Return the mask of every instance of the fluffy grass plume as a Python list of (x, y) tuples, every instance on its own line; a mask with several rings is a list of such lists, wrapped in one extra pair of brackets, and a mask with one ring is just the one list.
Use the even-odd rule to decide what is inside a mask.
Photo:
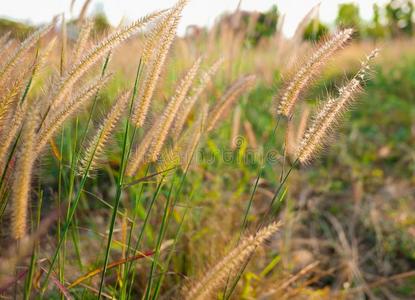
[(93, 27), (93, 22), (89, 20), (85, 20), (82, 25), (80, 32), (75, 45), (73, 49), (72, 60), (72, 62), (76, 64), (77, 63), (79, 62), (82, 55), (87, 46), (89, 37)]
[(4, 125), (11, 113), (13, 109), (14, 109), (17, 102), (18, 96), (23, 85), (22, 86), (22, 81), (19, 79), (12, 83), (10, 87), (4, 89), (3, 93), (1, 94), (0, 103), (0, 128), (3, 128)]
[(347, 41), (351, 38), (353, 31), (352, 29), (346, 29), (337, 33), (331, 38), (322, 43), (308, 60), (303, 64), (294, 73), (294, 77), (288, 81), (288, 83), (279, 97), (273, 98), (275, 103), (279, 98), (279, 103), (277, 106), (277, 114), (291, 118), (295, 104), (300, 96), (300, 95), (322, 68), (333, 54), (344, 46)]
[[(138, 94), (138, 97), (134, 103), (134, 107), (133, 111), (132, 120), (136, 127), (140, 127), (144, 125), (150, 106), (152, 98), (165, 63), (170, 48), (175, 38), (178, 24), (180, 19), (181, 13), (187, 1), (183, 0), (177, 3), (176, 5), (160, 24), (155, 33), (150, 38), (150, 40), (145, 47), (143, 55), (145, 60), (149, 60), (149, 52), (155, 51), (154, 56), (148, 64), (146, 73), (142, 84)], [(155, 48), (150, 51), (150, 47), (154, 47)], [(158, 34), (157, 31), (161, 31)]]
[(374, 49), (362, 63), (361, 69), (359, 71), (348, 83), (339, 89), (339, 94), (337, 98), (329, 98), (322, 107), (316, 114), (310, 126), (306, 131), (299, 145), (297, 153), (297, 158), (301, 164), (305, 164), (311, 161), (317, 154), (322, 147), (327, 143), (328, 137), (338, 123), (344, 113), (353, 103), (357, 95), (361, 92), (363, 83), (365, 79), (366, 75), (370, 68), (370, 62), (378, 55), (378, 50)]
[(134, 176), (137, 171), (144, 161), (146, 157), (147, 152), (149, 148), (153, 138), (156, 130), (156, 126), (152, 126), (146, 133), (140, 143), (136, 146), (129, 159), (129, 162), (126, 167), (126, 175), (129, 176)]
[[(111, 34), (105, 39), (99, 43), (82, 58), (81, 61), (73, 66), (66, 76), (63, 77), (51, 101), (50, 106), (53, 108), (59, 106), (71, 90), (73, 86), (93, 65), (107, 53), (119, 45), (124, 41), (137, 32), (138, 30), (160, 17), (165, 12), (161, 11), (150, 14)], [(45, 113), (48, 114), (49, 110)]]
[(7, 45), (10, 45), (10, 37), (11, 33), (10, 31), (5, 33), (0, 37), (0, 55), (6, 48), (7, 50)]
[(174, 120), (178, 113), (180, 113), (179, 109), (188, 92), (200, 66), (201, 58), (199, 58), (194, 64), (183, 79), (182, 79), (177, 88), (174, 95), (168, 104), (161, 116), (156, 121), (145, 135), (142, 141), (137, 145), (130, 158), (127, 166), (126, 173), (129, 176), (133, 176), (137, 171), (141, 164), (148, 161), (155, 161), (158, 157), (171, 128)]
[(35, 158), (34, 151), (36, 141), (35, 129), (36, 131), (36, 124), (35, 120), (36, 116), (36, 112), (31, 112), (23, 128), (22, 139), (22, 143), (17, 158), (16, 168), (14, 174), (11, 192), (12, 212), (12, 220), (11, 229), (13, 238), (19, 240), (26, 236), (27, 230), (27, 212), (30, 199), (31, 179), (32, 175), (33, 163)]
[(201, 58), (198, 58), (186, 75), (181, 81), (178, 86), (173, 96), (169, 102), (163, 113), (160, 118), (155, 125), (157, 127), (155, 135), (150, 146), (149, 159), (151, 161), (155, 161), (158, 157), (171, 128), (174, 121), (177, 115), (181, 113), (179, 110), (188, 92), (199, 69), (201, 62)]
[(257, 247), (261, 245), (277, 231), (278, 231), (281, 226), (281, 222), (274, 222), (260, 230), (256, 234), (245, 238), (228, 254), (212, 268), (201, 278), (197, 280), (195, 285), (190, 288), (189, 290), (184, 292), (184, 299), (188, 300), (205, 299), (210, 299), (211, 293), (225, 284), (229, 274), (235, 273), (242, 265), (246, 260), (249, 257), (253, 254)]
[(189, 133), (183, 136), (179, 141), (177, 145), (182, 151), (180, 163), (183, 170), (186, 170), (190, 164), (192, 159), (196, 152), (200, 143), (200, 141), (205, 131), (205, 126), (208, 114), (209, 106), (205, 103), (202, 107), (200, 111), (199, 115), (197, 119), (194, 123), (189, 129)]
[(3, 84), (7, 77), (7, 76), (15, 67), (23, 57), (25, 53), (33, 47), (37, 42), (54, 28), (56, 21), (55, 19), (51, 24), (40, 29), (32, 34), (27, 38), (25, 40), (9, 57), (7, 57), (5, 62), (0, 70), (0, 84)]
[(204, 91), (211, 81), (211, 79), (217, 72), (219, 68), (222, 64), (224, 60), (220, 58), (205, 72), (203, 74), (198, 85), (193, 89), (193, 93), (185, 99), (181, 106), (180, 110), (180, 114), (178, 114), (175, 120), (172, 131), (177, 139), (178, 135), (179, 136), (188, 117), (192, 109), (195, 104), (201, 97)]
[(80, 173), (84, 174), (95, 169), (99, 164), (102, 158), (105, 148), (107, 145), (110, 138), (113, 133), (116, 126), (123, 114), (127, 105), (130, 96), (130, 92), (124, 92), (118, 97), (113, 106), (111, 110), (102, 122), (98, 129), (95, 133), (90, 141), (87, 145), (81, 159), (80, 166)]
[(161, 45), (162, 41), (165, 37), (164, 35), (173, 27), (180, 17), (180, 14), (184, 7), (187, 1), (179, 1), (173, 8), (169, 10), (153, 28), (145, 36), (145, 44), (142, 53), (142, 59), (144, 63), (148, 63), (158, 55), (155, 50)]
[(33, 63), (30, 67), (25, 69), (17, 75), (13, 81), (8, 83), (8, 87), (4, 87), (2, 92), (0, 95), (0, 129), (8, 118), (14, 109), (15, 109), (19, 99), (18, 97), (21, 93), (25, 85), (24, 81), (26, 77), (30, 74), (32, 80), (37, 76), (41, 68), (45, 65), (46, 61), (52, 50), (56, 42), (56, 38), (53, 38), (47, 45), (44, 50), (37, 52), (35, 59)]
[(8, 130), (1, 133), (0, 137), (2, 141), (0, 148), (0, 171), (3, 173), (9, 151), (14, 140), (18, 133), (21, 128), (25, 114), (27, 105), (26, 102), (23, 106), (18, 105), (14, 112), (9, 124), (10, 124)]
[(70, 100), (69, 103), (56, 113), (55, 113), (53, 118), (43, 126), (38, 134), (37, 144), (36, 149), (36, 153), (39, 154), (43, 149), (48, 142), (56, 133), (61, 127), (64, 123), (67, 120), (76, 112), (85, 105), (86, 102), (99, 91), (101, 87), (107, 83), (110, 77), (111, 76), (105, 76), (105, 77), (98, 79)]
[(256, 75), (248, 75), (243, 77), (242, 77), (234, 82), (223, 95), (220, 100), (217, 104), (212, 110), (209, 115), (210, 120), (207, 127), (208, 132), (212, 131), (216, 126), (221, 118), (224, 118), (227, 113), (232, 106), (238, 99), (242, 94), (246, 92), (253, 87), (256, 81)]

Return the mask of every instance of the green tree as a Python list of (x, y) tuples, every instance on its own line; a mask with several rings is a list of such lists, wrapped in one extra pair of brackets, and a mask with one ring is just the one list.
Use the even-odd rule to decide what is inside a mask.
[(378, 4), (374, 4), (373, 9), (373, 18), (371, 22), (367, 27), (366, 34), (367, 32), (368, 37), (372, 38), (376, 40), (378, 39), (382, 39), (388, 36), (388, 31), (386, 27), (381, 21), (381, 9)]
[(111, 27), (111, 25), (108, 20), (106, 16), (103, 12), (99, 12), (101, 13), (97, 13), (93, 18), (94, 26), (94, 31), (99, 35), (104, 33), (108, 31)]
[(386, 5), (386, 9), (387, 25), (390, 30), (393, 37), (398, 36), (402, 34), (411, 35), (413, 34), (413, 19), (414, 5), (411, 0), (392, 0)]
[[(261, 13), (258, 17), (252, 32), (249, 33), (249, 39), (254, 43), (252, 44), (257, 44), (261, 38), (268, 37), (272, 36), (275, 33), (278, 22), (279, 16), (278, 8), (275, 4), (271, 9), (264, 13)], [(247, 16), (244, 21), (246, 22), (247, 27), (250, 21)]]
[(28, 25), (24, 23), (18, 22), (11, 20), (3, 18), (0, 18), (0, 36), (9, 32), (10, 32), (11, 36), (18, 39), (22, 40), (26, 38), (30, 32), (31, 32), (36, 29), (32, 26)]
[(328, 33), (329, 29), (325, 24), (321, 23), (319, 19), (314, 19), (307, 25), (304, 31), (304, 35), (303, 36), (304, 40), (314, 41), (318, 41), (324, 36)]
[(359, 36), (360, 36), (362, 23), (359, 12), (359, 7), (355, 4), (349, 3), (345, 3), (347, 4), (343, 4), (339, 5), (339, 9), (338, 14), (336, 20), (336, 25), (343, 28), (348, 27), (352, 27), (356, 31)]

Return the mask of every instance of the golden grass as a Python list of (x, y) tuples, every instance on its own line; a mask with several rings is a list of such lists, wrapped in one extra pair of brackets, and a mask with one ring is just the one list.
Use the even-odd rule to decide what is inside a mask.
[(283, 89), (280, 96), (274, 100), (279, 102), (277, 109), (277, 114), (291, 118), (294, 107), (300, 95), (310, 83), (315, 76), (321, 71), (321, 69), (333, 55), (337, 51), (343, 47), (347, 41), (351, 38), (353, 31), (352, 29), (346, 29), (337, 33), (326, 41), (316, 48), (315, 52), (311, 55), (305, 63), (300, 65), (299, 69), (295, 70), (293, 78), (287, 80), (286, 88)]
[[(235, 35), (229, 31), (222, 32), (215, 54), (203, 49), (190, 50), (184, 39), (174, 43), (181, 14), (187, 1), (182, 0), (170, 9), (154, 13), (110, 34), (91, 47), (92, 24), (88, 19), (84, 22), (70, 55), (66, 57), (66, 36), (64, 27), (61, 38), (61, 71), (40, 82), (42, 91), (35, 98), (31, 93), (31, 80), (40, 78), (41, 72), (56, 45), (57, 37), (50, 38), (46, 46), (37, 48), (34, 61), (31, 50), (55, 27), (55, 22), (35, 33), (11, 52), (7, 36), (0, 39), (0, 52), (11, 53), (0, 67), (0, 137), (2, 141), (0, 148), (0, 169), (7, 183), (11, 180), (10, 188), (2, 183), (0, 195), (11, 200), (11, 237), (16, 240), (33, 240), (28, 228), (30, 201), (35, 189), (32, 185), (33, 175), (37, 170), (37, 161), (49, 143), (53, 144), (55, 155), (61, 163), (62, 154), (55, 144), (55, 137), (69, 121), (78, 116), (81, 109), (87, 107), (90, 99), (100, 100), (98, 94), (111, 80), (111, 75), (87, 76), (93, 68), (106, 55), (142, 29), (151, 27), (140, 39), (144, 42), (141, 51), (141, 71), (136, 95), (129, 89), (117, 93), (116, 99), (98, 126), (84, 141), (79, 161), (74, 161), (74, 169), (85, 181), (88, 174), (101, 169), (110, 145), (111, 137), (117, 133), (117, 125), (123, 121), (127, 122), (127, 129), (132, 124), (135, 138), (136, 131), (144, 133), (140, 141), (130, 140), (128, 129), (124, 137), (125, 145), (132, 147), (131, 154), (127, 148), (125, 175), (132, 178), (144, 171), (143, 164), (157, 168), (156, 176), (180, 163), (181, 171), (186, 174), (194, 156), (203, 139), (228, 117), (233, 106), (261, 80), (262, 84), (273, 79), (268, 62), (276, 49), (268, 45), (259, 45), (256, 53), (247, 51), (247, 57), (266, 52), (263, 47), (269, 47), (264, 63), (260, 58), (253, 59), (256, 73), (242, 72), (251, 67), (249, 62), (242, 61), (238, 66), (233, 66), (232, 55), (242, 56), (242, 49), (229, 44), (243, 41), (244, 34)], [(337, 97), (329, 97), (317, 112), (307, 129), (309, 110), (305, 109), (297, 127), (290, 119), (301, 95), (323, 68), (328, 60), (351, 39), (352, 29), (347, 29), (337, 33), (319, 46), (303, 66), (295, 70), (294, 75), (286, 81), (285, 87), (274, 101), (278, 101), (277, 113), (289, 118), (285, 141), (287, 153), (303, 164), (311, 162), (326, 143), (331, 132), (335, 130), (343, 113), (349, 108), (361, 91), (372, 61), (378, 50), (373, 51), (361, 65), (360, 71), (339, 90)], [(234, 249), (215, 265), (210, 268), (182, 293), (185, 299), (208, 299), (238, 273), (241, 266), (249, 261), (255, 251), (282, 226), (280, 222), (274, 222), (252, 235), (243, 238)], [(156, 93), (161, 84), (171, 49), (175, 50), (176, 57), (187, 56), (178, 62), (172, 61), (173, 66), (188, 66), (191, 59), (192, 65), (175, 85), (167, 103), (160, 111), (152, 110), (152, 99), (158, 97), (155, 105), (162, 106), (161, 96)], [(244, 115), (239, 106), (234, 115), (231, 132), (232, 151), (237, 149), (235, 142), (242, 123), (250, 146), (254, 149), (260, 148), (251, 123), (242, 119)], [(218, 80), (216, 75), (224, 64), (226, 83), (231, 82), (222, 94), (216, 90), (212, 94), (217, 101), (212, 105), (203, 98), (205, 91)], [(122, 237), (122, 261), (128, 261), (126, 244), (130, 219), (126, 207), (121, 229)], [(193, 57), (202, 52), (204, 57), (218, 57), (218, 53), (225, 54), (226, 60), (219, 58), (200, 75), (202, 67), (202, 57)], [(178, 219), (179, 213), (169, 211), (168, 215)], [(126, 113), (130, 103), (132, 114), (129, 119)], [(145, 125), (154, 113), (150, 127)], [(228, 219), (223, 221), (230, 223), (234, 220), (225, 214)], [(201, 175), (213, 177), (208, 171)], [(174, 68), (174, 75), (179, 73), (179, 68)], [(180, 52), (178, 47), (184, 47), (186, 51)], [(130, 196), (137, 197), (134, 189)], [(122, 281), (121, 271), (117, 280)], [(229, 240), (224, 229), (225, 240)], [(261, 68), (268, 68), (263, 74)], [(62, 164), (63, 173), (67, 171)], [(26, 65), (27, 60), (33, 64)]]

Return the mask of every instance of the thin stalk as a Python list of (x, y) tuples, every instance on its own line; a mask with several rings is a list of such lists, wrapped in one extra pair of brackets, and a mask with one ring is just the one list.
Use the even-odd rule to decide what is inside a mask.
[[(137, 241), (135, 247), (135, 252), (137, 252), (140, 244), (144, 235), (145, 230), (148, 222), (149, 221), (151, 212), (162, 186), (165, 177), (163, 176), (160, 181), (158, 185), (151, 201), (147, 210), (147, 212)], [(135, 272), (134, 271), (131, 277), (131, 282), (129, 291), (129, 295), (131, 294), (132, 288), (135, 276)], [(127, 272), (130, 272), (133, 262), (129, 265), (129, 271)]]
[[(186, 208), (180, 221), (173, 243), (171, 247), (171, 250), (166, 261), (166, 265), (165, 269), (168, 269), (168, 267), (175, 251), (175, 248), (180, 235), (182, 231), (183, 224), (188, 211), (188, 206), (186, 206)], [(158, 296), (160, 292), (161, 287), (165, 277), (165, 272), (162, 272), (157, 283), (152, 299), (153, 300), (157, 299)], [(189, 201), (190, 203), (190, 198)]]
[[(57, 247), (53, 256), (48, 270), (46, 274), (46, 277), (41, 287), (42, 294), (45, 292), (47, 283), (49, 279), (60, 249), (66, 237), (67, 232), (71, 224), (75, 214), (75, 212), (81, 198), (82, 192), (88, 178), (88, 173), (92, 163), (92, 158), (87, 164), (84, 175), (82, 176), (78, 191), (72, 205), (71, 197), (71, 193), (69, 196), (68, 211), (66, 221), (63, 227), (62, 232), (62, 237), (59, 241)], [(73, 169), (71, 173), (75, 172)], [(92, 112), (89, 114), (92, 115)]]
[[(253, 202), (254, 196), (256, 192), (258, 186), (259, 180), (262, 174), (262, 168), (261, 168), (256, 179), (253, 190), (252, 190), (250, 198), (247, 207), (245, 211), (244, 217), (239, 236), (237, 243), (237, 245), (238, 245), (247, 226), (247, 220), (249, 213), (251, 207)], [(231, 275), (230, 271), (224, 288), (223, 295), (226, 295), (229, 282)]]
[[(134, 232), (137, 216), (137, 208), (136, 210), (137, 204), (141, 199), (142, 194), (144, 189), (144, 184), (140, 184), (140, 191), (138, 195), (136, 195), (135, 200), (133, 212), (133, 219), (132, 221), (128, 239), (128, 244), (126, 252), (126, 257), (129, 257), (130, 253), (130, 249), (132, 240), (133, 230)], [(123, 300), (124, 299), (126, 298), (127, 289), (127, 285), (129, 270), (129, 265), (132, 263), (130, 262), (124, 270), (123, 279), (123, 285), (120, 294), (119, 298)], [(146, 175), (147, 173), (149, 168), (147, 168)]]
[[(31, 257), (28, 273), (25, 283), (24, 293), (23, 298), (25, 300), (29, 300), (31, 295), (31, 290), (33, 282), (34, 275), (36, 270), (35, 267), (35, 263), (37, 258), (38, 246), (38, 242), (35, 242), (33, 251)], [(36, 228), (38, 228), (40, 223), (41, 213), (41, 209), (43, 201), (43, 191), (40, 191), (39, 196), (39, 202), (37, 210)]]
[(152, 262), (148, 279), (148, 284), (146, 290), (145, 299), (148, 300), (150, 296), (151, 293), (153, 280), (152, 279), (159, 256), (160, 252), (161, 243), (164, 238), (167, 227), (167, 219), (169, 214), (170, 202), (171, 196), (175, 181), (175, 177), (174, 177), (171, 184), (167, 198), (160, 228), (156, 245), (155, 251)]
[[(99, 289), (98, 295), (98, 299), (101, 298), (104, 281), (108, 263), (110, 250), (112, 242), (114, 226), (121, 198), (123, 188), (126, 165), (130, 151), (131, 150), (126, 148), (131, 148), (132, 142), (128, 146), (128, 139), (130, 127), (130, 121), (131, 117), (138, 84), (138, 80), (141, 73), (142, 61), (140, 58), (140, 60), (134, 85), (134, 91), (131, 98), (130, 108), (128, 116), (125, 127), (122, 152), (121, 160), (120, 173), (117, 182), (117, 188), (114, 207), (113, 210), (110, 223), (108, 239), (105, 254), (104, 263)], [(135, 135), (135, 129), (134, 132)]]
[(239, 239), (240, 239), (243, 233), (246, 229), (247, 225), (247, 220), (249, 213), (250, 210), (252, 206), (253, 201), (258, 185), (260, 179), (262, 174), (262, 168), (259, 172), (255, 182), (254, 187), (250, 196), (250, 198), (247, 207), (245, 211), (243, 222), (241, 228), (240, 236)]
[[(191, 156), (186, 166), (185, 171), (181, 179), (179, 187), (176, 195), (175, 200), (172, 204), (172, 207), (170, 208), (170, 212), (173, 211), (178, 199), (178, 195), (179, 195), (182, 188), (189, 169), (195, 154), (197, 147), (195, 147), (195, 148), (191, 154)], [(188, 209), (189, 205), (186, 205), (186, 209), (184, 214), (182, 218), (178, 229), (176, 233), (172, 247), (167, 259), (166, 264), (166, 269), (167, 269), (170, 263), (175, 247), (177, 243), (178, 239), (184, 220), (186, 214)], [(163, 271), (160, 277), (155, 288), (155, 290), (152, 299), (157, 299), (162, 284), (164, 280), (165, 275)], [(169, 213), (166, 227), (168, 226), (171, 220), (172, 213)], [(190, 202), (190, 199), (187, 201)]]
[[(58, 161), (58, 165), (59, 169), (58, 178), (58, 195), (57, 199), (58, 203), (58, 208), (60, 212), (62, 201), (62, 179), (63, 167), (62, 163), (63, 155), (64, 137), (65, 133), (65, 129), (64, 127), (61, 133), (60, 150)], [(64, 272), (65, 252), (65, 248), (67, 247), (63, 247), (60, 252), (58, 259), (59, 263), (59, 280), (63, 285), (64, 283)], [(59, 214), (58, 221), (57, 236), (58, 242), (61, 238), (60, 234), (61, 232), (61, 215)], [(63, 294), (61, 294), (61, 299), (63, 300)]]

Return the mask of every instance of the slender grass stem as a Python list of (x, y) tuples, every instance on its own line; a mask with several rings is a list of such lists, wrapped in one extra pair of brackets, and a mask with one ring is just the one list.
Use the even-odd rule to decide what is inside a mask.
[(130, 123), (129, 121), (131, 118), (134, 105), (134, 99), (135, 99), (142, 67), (142, 62), (141, 58), (138, 67), (132, 95), (130, 103), (130, 107), (128, 116), (125, 127), (123, 142), (121, 161), (120, 171), (119, 176), (117, 182), (117, 188), (114, 207), (112, 213), (109, 230), (107, 245), (105, 253), (104, 263), (103, 268), (101, 279), (99, 287), (98, 298), (99, 299), (101, 298), (104, 281), (108, 263), (110, 250), (112, 242), (113, 234), (117, 212), (120, 204), (121, 196), (123, 191), (124, 177), (125, 173), (126, 165), (130, 151), (131, 145), (132, 145), (136, 129), (134, 129), (133, 139), (128, 143), (129, 132), (130, 128)]
[(170, 203), (171, 196), (175, 181), (175, 177), (174, 177), (171, 184), (167, 198), (164, 211), (160, 228), (156, 245), (155, 251), (152, 262), (149, 275), (148, 278), (148, 283), (144, 299), (148, 300), (151, 294), (152, 287), (153, 281), (153, 276), (155, 269), (157, 263), (159, 258), (161, 244), (165, 234), (167, 227), (167, 221), (169, 213)]

